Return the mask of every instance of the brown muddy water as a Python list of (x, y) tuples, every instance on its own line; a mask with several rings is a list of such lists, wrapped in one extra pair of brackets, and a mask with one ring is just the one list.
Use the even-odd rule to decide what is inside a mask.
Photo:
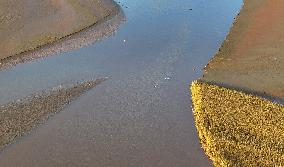
[(96, 87), (70, 105), (31, 133), (5, 149), (0, 153), (0, 166), (70, 166), (170, 166), (185, 167), (192, 166), (205, 167), (211, 165), (200, 146), (195, 127), (191, 110), (191, 101), (188, 86), (191, 81), (201, 76), (203, 68), (221, 44), (242, 4), (242, 0), (216, 0), (212, 1), (198, 0), (181, 0), (177, 1), (167, 0), (122, 0), (118, 2), (122, 6), (127, 20), (114, 35), (92, 45), (76, 50), (24, 64), (0, 72), (0, 105), (56, 85), (103, 77), (108, 77), (109, 79)]

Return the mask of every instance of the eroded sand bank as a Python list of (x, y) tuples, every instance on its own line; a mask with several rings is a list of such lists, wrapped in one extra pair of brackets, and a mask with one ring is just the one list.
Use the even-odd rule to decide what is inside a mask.
[(26, 1), (16, 0), (0, 0), (0, 60), (2, 60), (15, 55), (35, 49), (46, 44), (52, 43), (62, 38), (80, 31), (97, 23), (118, 12), (119, 8), (117, 4), (111, 0), (81, 0), (77, 1), (71, 0), (43, 0), (39, 1), (35, 0)]
[(27, 51), (23, 53), (16, 55), (0, 60), (0, 70), (6, 69), (15, 66), (15, 65), (24, 63), (39, 59), (40, 58), (57, 55), (61, 53), (85, 47), (105, 38), (115, 33), (119, 27), (125, 20), (125, 16), (121, 8), (117, 6), (117, 10), (112, 12), (109, 16), (99, 21), (95, 24), (79, 32), (70, 35), (70, 36), (60, 39), (49, 44), (45, 44), (45, 45), (30, 51)]
[(283, 31), (284, 25), (284, 1), (276, 0), (245, 0), (244, 5), (231, 30), (218, 52), (205, 68), (205, 75), (198, 81), (193, 82), (191, 88), (194, 111), (195, 122), (202, 145), (207, 154), (213, 162), (215, 166), (283, 166), (284, 162), (283, 158), (284, 154), (283, 149), (284, 140), (283, 135), (284, 128), (283, 123), (283, 114), (284, 108), (283, 104), (284, 94), (284, 35)]

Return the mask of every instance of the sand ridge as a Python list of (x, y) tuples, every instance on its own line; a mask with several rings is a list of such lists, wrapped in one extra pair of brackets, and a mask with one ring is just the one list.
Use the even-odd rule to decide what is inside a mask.
[(8, 1), (4, 0), (0, 0), (0, 59), (4, 59), (36, 48), (43, 45), (51, 43), (59, 39), (82, 30), (83, 29), (90, 26), (107, 17), (118, 10), (118, 7), (113, 0), (81, 0), (77, 1), (71, 0), (32, 0), (28, 1), (14, 0)]
[(58, 40), (49, 44), (45, 44), (45, 45), (30, 51), (27, 51), (23, 53), (13, 56), (0, 60), (0, 70), (11, 68), (19, 64), (30, 62), (38, 59), (56, 55), (69, 51), (82, 48), (92, 44), (96, 42), (114, 34), (121, 24), (123, 24), (125, 20), (125, 16), (121, 8), (118, 7), (118, 10), (114, 12), (106, 18), (99, 21), (95, 24), (69, 36)]
[(104, 78), (95, 80), (87, 81), (70, 86), (60, 85), (49, 90), (43, 91), (9, 103), (2, 106), (0, 106), (0, 150), (11, 143), (16, 139), (31, 131), (40, 124), (47, 120), (50, 116), (59, 112), (70, 103), (77, 98), (87, 91), (93, 88), (107, 79)]

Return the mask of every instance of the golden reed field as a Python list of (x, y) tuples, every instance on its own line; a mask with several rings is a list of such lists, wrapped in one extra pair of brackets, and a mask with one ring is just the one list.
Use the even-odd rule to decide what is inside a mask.
[(284, 106), (270, 101), (263, 98), (237, 91), (199, 81), (194, 81), (191, 86), (192, 98), (194, 109), (194, 116), (196, 125), (203, 149), (213, 162), (215, 166), (249, 166), (253, 167), (262, 166), (284, 166)]

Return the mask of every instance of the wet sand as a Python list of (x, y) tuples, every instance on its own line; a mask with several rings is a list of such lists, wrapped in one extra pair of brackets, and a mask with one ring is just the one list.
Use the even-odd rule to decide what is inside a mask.
[(47, 120), (51, 115), (56, 113), (60, 111), (70, 103), (81, 95), (88, 90), (94, 87), (104, 81), (106, 79), (99, 79), (95, 81), (90, 81), (84, 82), (70, 87), (59, 86), (49, 90), (43, 92), (37, 93), (33, 95), (1, 106), (0, 109), (0, 149), (2, 150), (4, 146), (6, 146), (12, 142), (19, 137), (29, 132), (40, 124)]
[(191, 88), (194, 107), (193, 111), (196, 125), (202, 146), (207, 154), (213, 162), (215, 166), (283, 166), (283, 145), (284, 141), (283, 137), (284, 85), (284, 40), (283, 36), (284, 20), (283, 1), (275, 0), (245, 0), (244, 5), (231, 30), (218, 52), (209, 62), (205, 69), (205, 75), (198, 81), (193, 82)]
[(191, 0), (174, 1), (170, 0), (157, 1), (149, 0), (121, 0), (120, 3), (124, 8), (127, 20), (115, 35), (90, 46), (55, 56), (23, 64), (0, 72), (1, 81), (0, 86), (1, 97), (0, 101), (4, 102), (19, 96), (24, 96), (29, 92), (39, 89), (43, 89), (48, 86), (79, 79), (98, 78), (97, 76), (111, 76), (108, 81), (91, 90), (37, 129), (14, 144), (6, 148), (0, 155), (0, 164), (4, 166), (19, 166), (23, 167), (40, 166), (101, 166), (141, 166), (186, 167), (191, 166), (206, 167), (211, 165), (200, 146), (191, 111), (190, 102), (190, 95), (188, 91), (188, 83), (200, 76), (202, 69), (214, 53), (228, 32), (234, 16), (239, 10), (241, 4), (240, 0), (201, 1)]
[(21, 57), (21, 53), (33, 50), (41, 46), (52, 43), (70, 35), (85, 29), (97, 23), (118, 12), (119, 8), (116, 3), (111, 0), (96, 1), (88, 0), (81, 0), (77, 1), (71, 0), (44, 0), (40, 1), (34, 0), (29, 1), (13, 0), (9, 1), (1, 0), (0, 5), (0, 60), (1, 60), (17, 55), (17, 57)]
[[(120, 7), (112, 0), (97, 1), (83, 0), (78, 1), (68, 0), (55, 0), (33, 1), (25, 2), (16, 0), (6, 1), (2, 0), (0, 4), (0, 69), (6, 69), (20, 63), (25, 63), (40, 58), (45, 57), (80, 48), (91, 44), (107, 36), (112, 35), (124, 20), (124, 15)], [(98, 79), (100, 80), (85, 82), (74, 86), (48, 90), (2, 105), (0, 109), (1, 117), (0, 124), (1, 128), (0, 133), (0, 149), (14, 141), (17, 138), (27, 133), (44, 121), (50, 116), (62, 110), (68, 104), (86, 91), (92, 88), (103, 81), (103, 79)]]
[(82, 48), (101, 40), (114, 34), (121, 24), (125, 21), (125, 17), (123, 11), (118, 5), (116, 8), (110, 15), (105, 18), (103, 18), (94, 24), (82, 30), (67, 37), (59, 39), (49, 44), (46, 44), (33, 50), (29, 51), (0, 60), (0, 70), (7, 69), (19, 64), (30, 62), (38, 59), (56, 55), (69, 51)]
[(284, 46), (283, 30), (284, 24), (284, 9), (283, 11), (284, 1), (274, 0), (245, 0), (244, 5), (230, 33), (220, 49), (220, 50), (210, 62), (205, 69), (205, 73), (202, 79), (207, 82), (219, 83), (231, 86), (233, 88), (240, 88), (284, 99)]

